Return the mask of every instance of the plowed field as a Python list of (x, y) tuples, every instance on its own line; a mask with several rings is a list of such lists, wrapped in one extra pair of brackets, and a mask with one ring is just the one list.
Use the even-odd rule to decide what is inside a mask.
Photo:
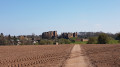
[(62, 66), (67, 58), (69, 57), (71, 50), (72, 49), (74, 45), (48, 45), (38, 46), (40, 45), (36, 46), (32, 45), (31, 46), (29, 45), (27, 46), (0, 46), (0, 67), (62, 67)]
[(120, 67), (120, 45), (100, 45), (102, 44), (98, 45), (93, 45), (89, 44), (87, 45), (81, 45), (83, 49), (85, 56), (89, 56), (88, 57), (94, 67)]

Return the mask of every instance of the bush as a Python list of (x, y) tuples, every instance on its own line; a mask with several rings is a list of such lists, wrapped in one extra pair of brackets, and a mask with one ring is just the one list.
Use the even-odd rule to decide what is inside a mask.
[(98, 37), (90, 37), (88, 43), (89, 44), (97, 44), (97, 41)]
[(61, 44), (70, 44), (72, 42), (68, 39), (66, 39), (62, 38), (58, 40), (58, 43)]
[(39, 44), (42, 45), (48, 44), (46, 42), (46, 41), (47, 40), (40, 40)]
[(54, 41), (50, 40), (41, 39), (39, 43), (41, 45), (46, 45), (53, 44), (53, 42)]
[(51, 40), (47, 40), (47, 44), (53, 44), (53, 41)]
[(107, 34), (103, 33), (99, 35), (98, 40), (98, 44), (105, 44), (109, 43), (110, 40)]
[(77, 38), (74, 37), (69, 39), (72, 43), (76, 43), (75, 42)]

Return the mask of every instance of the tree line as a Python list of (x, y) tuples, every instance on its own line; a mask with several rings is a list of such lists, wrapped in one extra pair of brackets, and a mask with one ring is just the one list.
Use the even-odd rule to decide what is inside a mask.
[(30, 35), (26, 35), (22, 36), (24, 35), (18, 36), (13, 36), (9, 35), (5, 36), (2, 32), (0, 35), (0, 45), (49, 45), (58, 43), (61, 44), (70, 44), (71, 41), (67, 39), (62, 38), (48, 39), (43, 39), (41, 36), (40, 34), (39, 36), (34, 34)]
[(120, 33), (118, 33), (114, 34), (114, 37), (111, 36), (105, 33), (102, 33), (97, 36), (89, 37), (88, 45), (89, 44), (116, 44), (120, 43)]
[(68, 44), (75, 43), (79, 41), (80, 43), (80, 39), (84, 39), (82, 38), (87, 39), (88, 39), (87, 45), (88, 44), (116, 44), (120, 42), (120, 33), (113, 34), (111, 33), (97, 32), (79, 32), (78, 35), (78, 37), (74, 38), (76, 37), (67, 39), (63, 38), (59, 38), (59, 35), (58, 38), (50, 39), (44, 39), (40, 36), (42, 35), (35, 35), (35, 34), (23, 36), (15, 36), (7, 35), (7, 36), (2, 33), (0, 35), (0, 45), (45, 45), (50, 44), (48, 45), (52, 44), (50, 45), (58, 43), (59, 44)]

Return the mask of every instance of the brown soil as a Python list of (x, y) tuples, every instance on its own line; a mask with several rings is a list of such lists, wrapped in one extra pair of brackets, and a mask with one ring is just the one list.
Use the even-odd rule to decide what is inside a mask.
[(62, 67), (62, 66), (65, 61), (69, 56), (72, 48), (73, 48), (74, 45), (47, 45), (39, 46), (30, 45), (26, 46), (0, 46), (0, 67)]
[(97, 45), (93, 44), (95, 45), (87, 44), (89, 45), (81, 45), (83, 49), (85, 55), (88, 56), (89, 59), (94, 67), (120, 67), (120, 45), (100, 45), (102, 44)]

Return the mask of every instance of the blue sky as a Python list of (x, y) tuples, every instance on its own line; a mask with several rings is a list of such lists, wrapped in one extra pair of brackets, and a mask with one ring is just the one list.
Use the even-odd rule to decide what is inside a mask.
[(43, 32), (48, 31), (57, 30), (59, 34), (62, 32), (79, 32), (90, 31), (95, 32), (99, 31), (117, 33), (115, 32), (120, 32), (120, 0), (0, 0), (0, 33), (3, 33), (7, 35), (9, 34), (14, 35), (27, 35), (34, 33), (38, 35), (42, 33)]

